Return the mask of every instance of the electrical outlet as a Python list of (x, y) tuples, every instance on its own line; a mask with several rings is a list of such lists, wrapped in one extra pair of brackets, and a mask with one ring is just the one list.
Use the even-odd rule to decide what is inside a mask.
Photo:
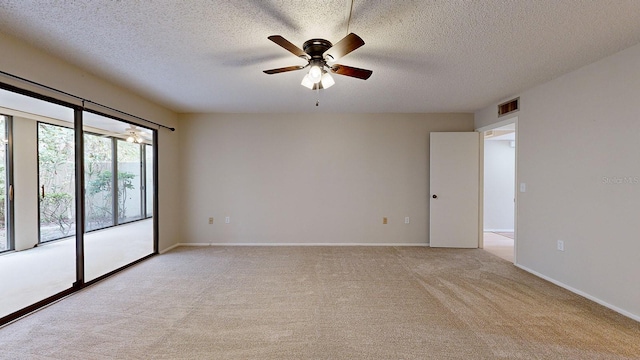
[(387, 217), (383, 217), (383, 222), (381, 223), (386, 224), (388, 223), (388, 221)]
[(557, 243), (557, 250), (560, 251), (564, 251), (564, 241), (562, 240), (558, 240)]
[(228, 224), (230, 223), (230, 217), (228, 216), (226, 217), (225, 218), (225, 223)]
[(406, 216), (408, 217), (405, 217), (405, 224), (409, 224), (410, 222), (410, 217)]
[(208, 223), (211, 224), (215, 223), (214, 222), (214, 218), (213, 217), (209, 217)]

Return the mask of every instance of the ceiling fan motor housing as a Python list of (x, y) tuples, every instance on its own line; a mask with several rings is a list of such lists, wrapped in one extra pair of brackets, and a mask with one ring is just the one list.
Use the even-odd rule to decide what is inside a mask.
[(303, 44), (303, 48), (304, 52), (308, 54), (311, 58), (313, 60), (317, 59), (324, 60), (323, 56), (324, 52), (331, 48), (333, 46), (331, 42), (327, 40), (323, 39), (310, 39)]

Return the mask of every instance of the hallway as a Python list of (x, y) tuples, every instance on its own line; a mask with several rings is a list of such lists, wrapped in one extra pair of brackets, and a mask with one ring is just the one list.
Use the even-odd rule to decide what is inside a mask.
[(488, 232), (484, 232), (484, 250), (499, 257), (512, 263), (514, 262), (514, 244), (513, 233), (504, 233)]

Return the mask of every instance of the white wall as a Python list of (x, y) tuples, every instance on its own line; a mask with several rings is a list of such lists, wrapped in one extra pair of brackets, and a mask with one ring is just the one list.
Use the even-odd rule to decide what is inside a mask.
[[(640, 320), (640, 181), (640, 44), (520, 94), (521, 110), (518, 115), (518, 182), (526, 183), (527, 192), (518, 195), (517, 216), (518, 242), (516, 252), (519, 265)], [(475, 113), (476, 128), (496, 122), (496, 106), (492, 105)], [(556, 250), (557, 240), (564, 240), (565, 252)]]
[(484, 231), (499, 231), (512, 232), (514, 229), (514, 214), (515, 210), (514, 206), (515, 168), (515, 148), (510, 146), (510, 141), (484, 141), (484, 209), (483, 213)]
[[(0, 33), (0, 48), (2, 52), (0, 59), (0, 70), (44, 84), (141, 117), (172, 127), (177, 127), (177, 114), (134, 93), (84, 71), (6, 34)], [(158, 132), (159, 167), (159, 184), (160, 208), (158, 216), (160, 220), (159, 246), (161, 250), (179, 242), (179, 211), (176, 205), (179, 201), (180, 175), (176, 170), (178, 163), (177, 150), (179, 128), (175, 133), (161, 128)], [(0, 81), (67, 101), (66, 97), (17, 81), (12, 80), (8, 77), (0, 76)], [(140, 123), (145, 127), (150, 124)], [(116, 116), (123, 116), (114, 112)], [(104, 109), (95, 108), (104, 112)]]
[[(232, 114), (193, 114), (181, 116), (181, 173), (185, 174), (183, 218), (185, 241), (194, 243), (379, 244), (426, 244), (428, 240), (428, 183), (429, 135), (430, 131), (473, 131), (473, 114)], [(382, 217), (388, 217), (390, 223), (382, 225)], [(405, 215), (411, 218), (411, 224), (404, 224)], [(214, 225), (208, 225), (208, 217), (214, 217)], [(226, 216), (231, 218), (231, 224), (223, 223)]]

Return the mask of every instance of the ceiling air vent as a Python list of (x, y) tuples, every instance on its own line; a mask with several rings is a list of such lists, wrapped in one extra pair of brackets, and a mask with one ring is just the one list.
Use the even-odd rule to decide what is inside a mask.
[(499, 117), (515, 112), (519, 110), (519, 97), (498, 105), (498, 117)]

